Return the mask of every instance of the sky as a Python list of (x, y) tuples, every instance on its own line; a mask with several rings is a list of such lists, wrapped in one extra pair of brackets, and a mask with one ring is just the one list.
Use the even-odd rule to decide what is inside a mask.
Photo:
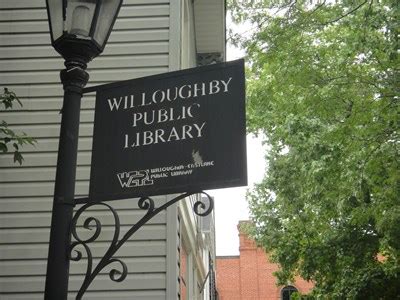
[[(247, 135), (247, 160), (248, 186), (207, 191), (213, 197), (215, 206), (214, 210), (215, 214), (216, 238), (216, 252), (217, 256), (230, 256), (239, 254), (239, 241), (237, 227), (239, 220), (249, 220), (249, 212), (246, 197), (246, 191), (256, 183), (261, 182), (264, 175), (265, 169), (264, 151), (262, 145), (262, 140), (251, 135)], [(244, 57), (244, 52), (228, 44), (227, 47), (227, 61), (238, 59)], [(228, 21), (228, 26), (232, 24)]]
[(248, 187), (241, 187), (221, 189), (208, 191), (209, 194), (214, 197), (214, 205), (216, 233), (216, 252), (217, 256), (224, 256), (239, 255), (239, 241), (237, 227), (239, 220), (249, 220), (249, 214), (247, 202), (245, 197), (247, 189), (254, 185), (253, 184), (261, 181), (263, 177), (265, 168), (264, 153), (261, 143), (261, 139), (248, 135), (247, 138), (247, 159), (248, 181)]

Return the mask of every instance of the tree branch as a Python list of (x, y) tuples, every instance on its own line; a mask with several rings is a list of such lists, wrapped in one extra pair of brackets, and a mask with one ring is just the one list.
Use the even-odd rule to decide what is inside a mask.
[(367, 0), (365, 1), (356, 7), (345, 14), (335, 19), (322, 24), (324, 26), (332, 24), (337, 22), (349, 15), (353, 13), (359, 9), (369, 1)]

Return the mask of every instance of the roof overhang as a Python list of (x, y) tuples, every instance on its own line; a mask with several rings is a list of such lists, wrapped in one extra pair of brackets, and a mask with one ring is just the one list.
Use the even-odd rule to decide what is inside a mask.
[(195, 31), (198, 60), (198, 64), (201, 65), (225, 61), (226, 57), (226, 5), (225, 0), (194, 0), (193, 4), (194, 6)]

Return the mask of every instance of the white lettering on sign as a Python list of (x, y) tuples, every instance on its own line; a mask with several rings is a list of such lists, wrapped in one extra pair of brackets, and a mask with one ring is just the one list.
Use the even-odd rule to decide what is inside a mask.
[(133, 109), (139, 107), (152, 105), (167, 102), (177, 101), (178, 99), (183, 100), (221, 93), (225, 93), (229, 92), (229, 86), (232, 80), (232, 76), (226, 79), (215, 79), (208, 82), (209, 83), (203, 82), (183, 85), (178, 87), (173, 87), (162, 90), (158, 89), (149, 94), (142, 92), (140, 99), (131, 94), (115, 98), (108, 98), (107, 100), (110, 112), (116, 111)]
[(200, 138), (203, 136), (206, 123), (205, 121), (201, 124), (188, 124), (178, 127), (173, 127), (169, 130), (165, 129), (157, 129), (150, 131), (137, 132), (133, 135), (129, 135), (127, 132), (124, 136), (124, 149), (128, 148), (141, 146), (145, 146), (154, 144), (163, 143), (174, 141), (181, 141), (183, 140)]
[[(207, 81), (184, 84), (172, 87), (159, 88), (149, 92), (140, 92), (117, 97), (111, 97), (107, 98), (107, 109), (112, 113), (123, 111), (131, 114), (130, 126), (133, 130), (123, 133), (122, 149), (130, 149), (136, 147), (153, 145), (155, 144), (198, 139), (204, 136), (207, 125), (205, 121), (201, 121), (200, 108), (201, 110), (201, 97), (210, 96), (229, 92), (230, 87), (233, 81), (233, 76), (221, 79), (217, 79), (213, 78)], [(157, 109), (155, 105), (172, 103), (176, 101), (182, 101), (182, 104), (170, 106), (163, 105)], [(172, 123), (175, 125), (164, 126), (160, 128), (162, 124), (168, 123)], [(146, 126), (152, 126), (148, 130)], [(135, 129), (140, 128), (141, 132)]]
[(200, 103), (194, 103), (189, 106), (183, 106), (176, 109), (171, 107), (167, 109), (166, 108), (162, 108), (158, 110), (154, 110), (142, 112), (137, 112), (133, 113), (132, 122), (132, 127), (136, 127), (140, 124), (148, 125), (161, 123), (179, 120), (183, 120), (187, 118), (193, 118), (196, 108), (200, 108)]

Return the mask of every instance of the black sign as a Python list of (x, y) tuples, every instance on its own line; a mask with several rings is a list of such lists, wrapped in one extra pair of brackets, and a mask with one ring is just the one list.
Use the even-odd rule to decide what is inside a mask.
[(183, 192), (194, 192), (211, 189), (247, 185), (245, 123), (245, 95), (244, 60), (223, 63), (104, 85), (96, 87), (96, 101), (91, 170), (89, 200), (93, 202)]

